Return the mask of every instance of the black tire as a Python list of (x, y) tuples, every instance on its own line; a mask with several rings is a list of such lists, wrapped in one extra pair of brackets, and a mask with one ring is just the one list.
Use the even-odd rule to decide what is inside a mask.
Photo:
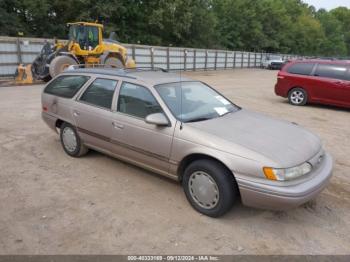
[(105, 65), (108, 65), (114, 68), (124, 68), (124, 66), (121, 60), (115, 57), (108, 57), (105, 61)]
[(298, 87), (290, 90), (288, 94), (288, 100), (290, 104), (297, 106), (302, 106), (306, 105), (306, 104), (308, 100), (308, 95), (306, 91), (302, 88)]
[[(202, 160), (197, 160), (193, 162), (186, 168), (183, 176), (182, 185), (184, 189), (185, 194), (188, 200), (194, 209), (203, 214), (212, 217), (219, 217), (223, 215), (229, 211), (233, 205), (237, 198), (239, 194), (238, 187), (234, 178), (231, 172), (223, 165), (215, 160), (204, 159)], [(218, 190), (218, 195), (216, 203), (214, 207), (208, 207), (204, 208), (202, 203), (194, 196), (194, 192), (191, 188), (193, 181), (191, 177), (194, 176), (195, 178), (197, 172), (203, 172), (210, 176), (215, 182)]]
[(48, 82), (52, 79), (50, 75), (47, 76), (41, 79), (42, 81), (47, 82)]
[[(79, 157), (84, 155), (88, 152), (88, 148), (83, 144), (76, 130), (72, 125), (67, 123), (63, 123), (60, 128), (60, 140), (63, 148), (65, 152), (69, 155), (73, 157)], [(65, 144), (63, 136), (65, 131), (73, 132), (76, 140), (76, 146), (74, 150), (69, 150), (68, 146), (66, 145)]]
[(76, 65), (78, 64), (72, 57), (64, 55), (60, 56), (55, 57), (52, 61), (51, 61), (49, 69), (50, 75), (53, 78), (64, 71), (67, 68), (71, 65)]

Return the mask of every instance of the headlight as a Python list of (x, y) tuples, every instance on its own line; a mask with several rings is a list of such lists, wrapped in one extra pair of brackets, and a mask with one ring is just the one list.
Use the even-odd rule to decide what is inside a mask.
[(308, 173), (312, 170), (312, 165), (306, 162), (296, 167), (289, 168), (285, 169), (279, 169), (268, 167), (264, 167), (263, 170), (265, 175), (267, 179), (272, 180), (276, 180), (280, 181), (291, 180), (304, 175)]

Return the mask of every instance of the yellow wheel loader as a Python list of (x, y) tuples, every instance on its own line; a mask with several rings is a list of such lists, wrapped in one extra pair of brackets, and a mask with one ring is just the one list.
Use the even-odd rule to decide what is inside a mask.
[[(55, 41), (54, 45), (47, 42), (43, 47), (40, 54), (35, 59), (31, 66), (31, 71), (34, 79), (42, 80), (46, 82), (60, 73), (68, 67), (72, 65), (81, 65), (85, 67), (93, 66), (97, 64), (104, 64), (119, 68), (135, 68), (135, 62), (131, 59), (127, 59), (127, 50), (117, 41), (112, 39), (112, 36), (108, 39), (103, 39), (103, 24), (84, 22), (77, 22), (75, 23), (69, 23), (69, 38), (67, 43)], [(19, 68), (18, 71), (23, 70)]]

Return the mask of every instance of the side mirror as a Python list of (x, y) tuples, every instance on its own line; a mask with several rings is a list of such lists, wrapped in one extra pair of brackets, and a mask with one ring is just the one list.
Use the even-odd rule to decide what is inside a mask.
[(153, 113), (155, 114), (151, 114), (146, 117), (145, 122), (149, 124), (153, 124), (159, 126), (167, 126), (169, 125), (169, 121), (163, 113)]

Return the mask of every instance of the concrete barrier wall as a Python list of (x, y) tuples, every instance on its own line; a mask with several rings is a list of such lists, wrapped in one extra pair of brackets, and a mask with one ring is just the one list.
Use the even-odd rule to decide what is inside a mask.
[[(134, 59), (139, 67), (161, 67), (170, 70), (210, 70), (240, 68), (255, 68), (260, 66), (262, 58), (269, 54), (251, 52), (220, 50), (173, 47), (149, 46), (144, 45), (123, 44), (128, 50), (128, 56)], [(40, 52), (45, 41), (53, 42), (53, 39), (26, 38), (6, 37), (0, 37), (0, 76), (13, 76), (19, 63), (30, 64)], [(282, 54), (278, 54), (286, 59), (297, 58), (294, 55)]]

